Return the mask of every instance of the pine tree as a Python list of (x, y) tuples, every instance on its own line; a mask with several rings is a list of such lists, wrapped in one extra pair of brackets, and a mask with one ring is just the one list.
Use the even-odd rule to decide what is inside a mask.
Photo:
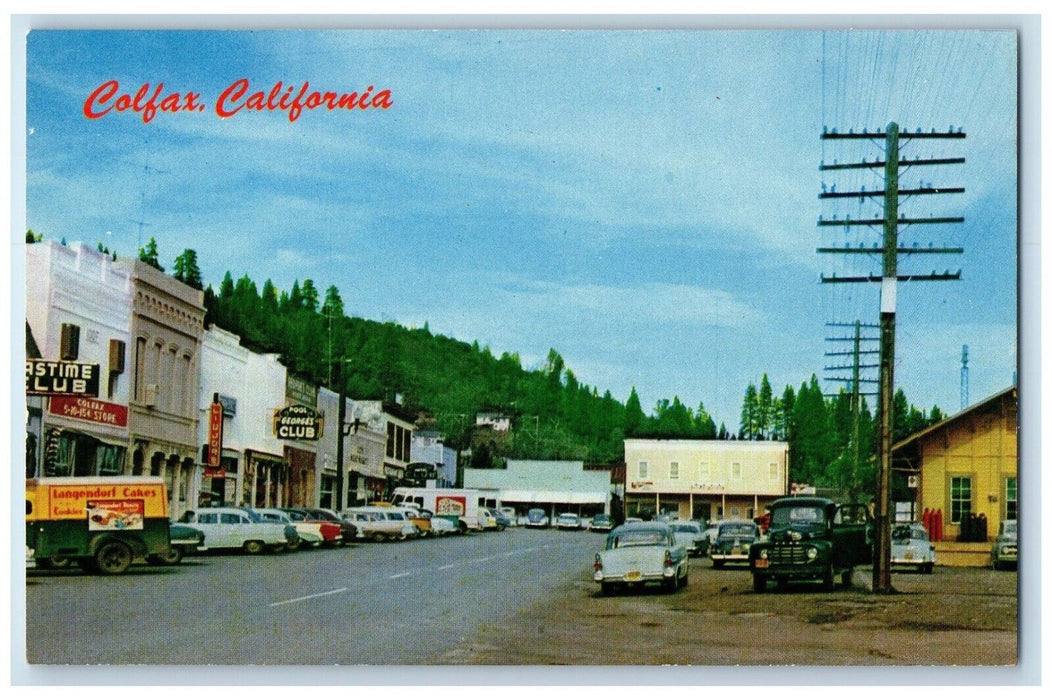
[(140, 248), (138, 254), (139, 260), (164, 273), (164, 268), (160, 265), (159, 260), (158, 247), (155, 238), (151, 237), (148, 242), (145, 248)]
[(635, 387), (633, 386), (625, 406), (625, 415), (624, 432), (626, 437), (633, 437), (639, 435), (645, 422), (646, 417), (642, 410), (640, 400)]
[(201, 276), (201, 272), (198, 265), (196, 252), (191, 249), (186, 249), (175, 260), (173, 276), (191, 287), (200, 290), (203, 288), (203, 282)]
[(743, 400), (739, 433), (742, 439), (755, 439), (758, 433), (758, 394), (754, 383), (750, 382), (747, 387), (745, 395)]
[(757, 400), (756, 422), (757, 426), (757, 437), (761, 439), (768, 438), (773, 431), (773, 410), (772, 389), (767, 375), (765, 372), (762, 376), (761, 384)]

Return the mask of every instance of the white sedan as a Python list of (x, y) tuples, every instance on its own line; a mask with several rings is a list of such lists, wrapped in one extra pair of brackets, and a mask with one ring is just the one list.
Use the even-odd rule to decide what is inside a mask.
[(935, 547), (923, 525), (919, 523), (893, 525), (892, 530), (891, 561), (892, 566), (903, 566), (916, 567), (920, 572), (928, 574), (932, 573), (935, 562)]

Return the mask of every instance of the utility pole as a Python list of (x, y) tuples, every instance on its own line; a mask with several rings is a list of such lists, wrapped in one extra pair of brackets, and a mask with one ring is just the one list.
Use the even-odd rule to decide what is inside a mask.
[(964, 139), (963, 130), (950, 128), (947, 132), (901, 132), (897, 123), (891, 121), (884, 131), (840, 133), (824, 130), (822, 140), (870, 140), (883, 145), (884, 160), (844, 163), (820, 164), (820, 171), (870, 170), (883, 169), (884, 190), (847, 192), (823, 191), (819, 199), (848, 199), (882, 198), (883, 217), (853, 220), (849, 218), (826, 220), (820, 216), (818, 226), (856, 226), (881, 227), (883, 232), (882, 247), (860, 248), (843, 247), (819, 248), (819, 253), (858, 254), (881, 254), (883, 271), (878, 275), (821, 277), (822, 283), (880, 282), (880, 368), (879, 391), (880, 435), (876, 514), (876, 542), (873, 571), (873, 591), (879, 593), (893, 593), (890, 568), (891, 528), (890, 491), (891, 483), (891, 451), (894, 421), (893, 410), (897, 282), (902, 281), (940, 281), (960, 279), (960, 272), (899, 275), (897, 256), (916, 253), (959, 254), (964, 249), (951, 247), (905, 248), (899, 246), (899, 226), (962, 223), (964, 217), (899, 217), (899, 198), (964, 192), (964, 188), (937, 188), (923, 182), (915, 189), (900, 189), (900, 170), (914, 167), (959, 164), (964, 162), (964, 158), (900, 158), (900, 146), (917, 139)]
[(853, 359), (850, 365), (831, 365), (823, 367), (825, 371), (836, 371), (851, 370), (851, 377), (835, 376), (827, 376), (823, 378), (827, 381), (846, 383), (851, 393), (853, 427), (851, 472), (848, 481), (848, 490), (852, 500), (858, 497), (858, 475), (860, 459), (860, 428), (861, 396), (866, 395), (877, 395), (875, 391), (862, 391), (861, 384), (877, 384), (880, 380), (861, 376), (863, 370), (879, 368), (879, 364), (862, 364), (861, 355), (879, 355), (879, 350), (868, 347), (863, 350), (862, 343), (880, 341), (877, 337), (862, 337), (862, 329), (869, 331), (879, 328), (877, 324), (865, 324), (857, 320), (852, 323), (826, 323), (827, 327), (840, 327), (853, 329), (853, 335), (846, 337), (827, 337), (826, 342), (849, 342), (853, 345), (850, 351), (839, 350), (825, 353), (825, 357), (840, 357), (849, 356)]
[(968, 393), (969, 385), (968, 356), (968, 346), (963, 344), (962, 348), (961, 384), (960, 392), (961, 396), (961, 405), (960, 407), (962, 411), (967, 408), (969, 401)]

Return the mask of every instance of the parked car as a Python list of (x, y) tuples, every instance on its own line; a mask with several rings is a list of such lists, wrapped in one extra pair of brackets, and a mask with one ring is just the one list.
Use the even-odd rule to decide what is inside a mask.
[(704, 535), (699, 524), (691, 521), (674, 521), (671, 525), (677, 544), (681, 544), (686, 547), (689, 556), (699, 556), (707, 550), (707, 540)]
[(240, 549), (250, 554), (257, 554), (265, 550), (282, 551), (299, 546), (299, 538), (295, 528), (288, 524), (266, 521), (252, 509), (227, 507), (208, 507), (186, 511), (178, 522), (189, 525), (205, 534), (205, 544), (197, 546), (199, 550), (224, 549)]
[(750, 520), (728, 520), (722, 522), (719, 526), (716, 538), (709, 549), (709, 556), (712, 561), (713, 568), (721, 568), (724, 564), (732, 562), (745, 563), (749, 562), (749, 550), (751, 546), (759, 537), (759, 527)]
[(478, 519), (483, 531), (497, 530), (501, 529), (498, 524), (497, 519), (491, 509), (480, 507), (478, 511)]
[(557, 516), (556, 523), (556, 528), (562, 530), (577, 530), (582, 529), (582, 524), (581, 519), (577, 514), (571, 513), (562, 513)]
[(916, 567), (920, 572), (928, 574), (932, 573), (935, 562), (935, 547), (923, 525), (918, 522), (908, 524), (897, 524), (892, 527), (891, 560), (892, 566), (905, 566)]
[(431, 516), (431, 530), (432, 534), (438, 537), (455, 534), (459, 534), (460, 530), (457, 524), (447, 518), (439, 516)]
[(402, 512), (392, 508), (372, 506), (362, 506), (348, 509), (344, 512), (354, 523), (358, 530), (359, 538), (381, 542), (389, 540), (404, 540), (416, 537), (419, 533), (418, 528), (409, 521)]
[(599, 532), (609, 532), (613, 529), (614, 525), (613, 519), (608, 515), (603, 512), (592, 517), (589, 524), (589, 530)]
[(499, 509), (492, 508), (487, 509), (489, 513), (495, 520), (497, 524), (497, 530), (502, 531), (513, 524), (511, 520), (504, 512)]
[(175, 565), (181, 562), (185, 555), (196, 553), (205, 540), (205, 535), (201, 530), (180, 523), (172, 522), (169, 526), (170, 550), (167, 554), (148, 554), (146, 560), (152, 564)]
[(316, 508), (306, 507), (300, 509), (311, 516), (315, 519), (335, 523), (340, 527), (342, 537), (341, 544), (346, 545), (354, 542), (357, 537), (357, 529), (353, 523), (346, 519), (339, 516), (335, 511), (324, 508)]
[(714, 544), (719, 531), (719, 526), (721, 521), (713, 521), (709, 523), (703, 531), (704, 536), (706, 537), (709, 549)]
[(527, 521), (525, 527), (540, 528), (548, 528), (550, 524), (548, 516), (544, 510), (539, 508), (529, 509), (527, 513)]
[(515, 527), (519, 525), (519, 518), (514, 508), (510, 507), (502, 507), (498, 509), (509, 521), (508, 527)]
[(689, 576), (689, 560), (685, 546), (675, 543), (672, 527), (663, 523), (650, 522), (646, 523), (626, 523), (612, 530), (606, 538), (604, 550), (595, 555), (593, 580), (600, 584), (601, 591), (605, 596), (624, 586), (633, 585), (641, 586), (647, 583), (659, 583), (668, 593), (688, 584)]
[(998, 571), (1008, 565), (1017, 566), (1018, 558), (1018, 534), (1017, 519), (1001, 521), (999, 528), (999, 532), (992, 546), (991, 553), (992, 567)]

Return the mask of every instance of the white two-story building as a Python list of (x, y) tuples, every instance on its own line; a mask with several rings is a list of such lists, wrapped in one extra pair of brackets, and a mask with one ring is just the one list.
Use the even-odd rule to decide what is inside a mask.
[(669, 513), (681, 519), (714, 520), (736, 518), (752, 519), (762, 514), (765, 505), (789, 493), (788, 469), (789, 463), (789, 447), (787, 442), (766, 441), (662, 439), (625, 439), (626, 476), (625, 483), (626, 515)]

